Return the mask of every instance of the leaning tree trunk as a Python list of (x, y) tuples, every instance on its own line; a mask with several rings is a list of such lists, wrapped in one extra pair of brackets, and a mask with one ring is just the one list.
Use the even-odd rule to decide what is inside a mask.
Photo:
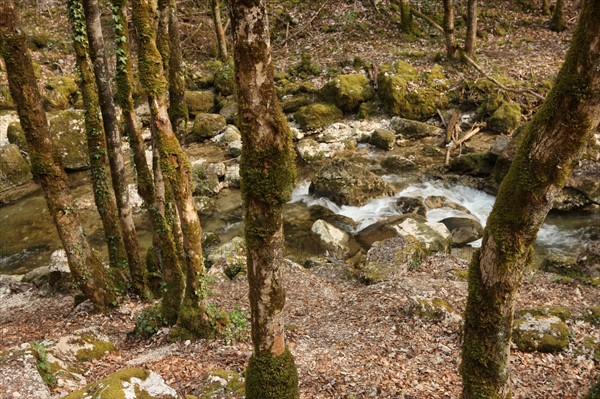
[(88, 41), (86, 35), (86, 24), (83, 12), (83, 7), (80, 0), (69, 0), (68, 9), (73, 31), (73, 43), (80, 80), (80, 87), (83, 97), (85, 113), (86, 136), (90, 161), (91, 176), (95, 201), (102, 223), (108, 248), (110, 264), (115, 274), (120, 274), (119, 278), (121, 282), (125, 281), (123, 273), (127, 268), (127, 256), (121, 232), (116, 201), (113, 190), (110, 186), (106, 142), (99, 106), (98, 94), (95, 81), (94, 72), (89, 57)]
[(505, 399), (510, 398), (510, 368), (509, 359), (515, 297), (522, 280), (523, 272), (531, 257), (531, 246), (539, 229), (592, 133), (597, 128), (600, 121), (600, 6), (600, 0), (585, 0), (571, 46), (554, 86), (540, 109), (525, 128), (523, 141), (507, 175), (502, 182), (494, 207), (489, 217), (480, 251), (474, 255), (469, 270), (469, 291), (466, 310), (461, 370), (463, 381), (463, 399), (480, 398)]
[(454, 8), (452, 0), (443, 0), (444, 10), (444, 16), (443, 25), (446, 45), (447, 57), (450, 59), (455, 59), (458, 53), (456, 43), (454, 28)]
[(20, 120), (29, 146), (33, 173), (40, 182), (50, 211), (67, 255), (69, 266), (77, 285), (83, 293), (88, 298), (100, 309), (106, 309), (117, 305), (117, 300), (112, 281), (97, 255), (90, 246), (74, 207), (74, 200), (68, 188), (68, 179), (58, 158), (57, 152), (50, 136), (46, 117), (35, 78), (32, 62), (28, 52), (27, 40), (16, 18), (14, 5), (11, 0), (3, 0), (0, 4), (0, 51), (5, 61), (11, 95), (15, 101)]
[(295, 166), (290, 131), (277, 99), (274, 84), (266, 0), (230, 0), (239, 115), (238, 122), (243, 142), (240, 170), (242, 181), (242, 192), (245, 226), (253, 350), (246, 373), (246, 398), (251, 399), (290, 399), (299, 397), (297, 372), (293, 357), (285, 345), (285, 337), (283, 311), (285, 300), (285, 293), (282, 282), (282, 269), (284, 262), (284, 245), (282, 207), (289, 200), (295, 179)]
[(162, 187), (162, 180), (159, 188), (155, 188), (154, 179), (146, 158), (146, 148), (141, 132), (141, 127), (135, 111), (133, 97), (133, 78), (128, 26), (126, 17), (127, 13), (126, 0), (113, 0), (113, 19), (115, 23), (115, 32), (117, 52), (116, 63), (117, 101), (122, 110), (125, 123), (125, 131), (130, 143), (137, 176), (138, 191), (149, 213), (153, 234), (153, 244), (159, 258), (160, 267), (165, 285), (165, 292), (163, 296), (161, 312), (169, 326), (175, 324), (178, 318), (179, 310), (183, 296), (184, 283), (181, 265), (179, 261), (175, 244), (171, 231), (164, 214)]
[(206, 311), (205, 299), (206, 293), (206, 275), (202, 257), (201, 236), (202, 232), (199, 218), (193, 202), (191, 180), (191, 165), (172, 129), (168, 113), (167, 84), (164, 74), (162, 57), (156, 45), (158, 21), (151, 2), (147, 0), (133, 0), (133, 20), (138, 32), (139, 42), (138, 56), (141, 82), (147, 93), (153, 125), (157, 138), (161, 167), (165, 180), (169, 180), (180, 219), (187, 262), (186, 269), (186, 287), (184, 300), (180, 309), (178, 325), (192, 333), (202, 336), (209, 336), (213, 334), (212, 327)]
[(113, 186), (116, 196), (122, 233), (127, 250), (129, 266), (134, 292), (143, 298), (148, 295), (147, 278), (145, 266), (141, 258), (137, 236), (133, 218), (133, 213), (128, 194), (120, 130), (117, 118), (115, 106), (110, 85), (110, 76), (104, 47), (104, 43), (100, 19), (100, 12), (97, 0), (82, 0), (86, 17), (88, 38), (91, 58), (93, 62), (100, 103), (100, 108), (102, 115), (109, 153), (109, 159)]
[(476, 47), (477, 29), (477, 21), (478, 17), (477, 12), (477, 0), (468, 0), (467, 11), (467, 30), (465, 44), (465, 51), (467, 55), (472, 56), (474, 52)]
[(220, 0), (211, 0), (211, 5), (212, 17), (216, 35), (218, 47), (218, 59), (224, 62), (226, 62), (228, 58), (228, 53), (227, 46), (226, 37), (222, 22), (221, 13), (221, 4)]
[(564, 0), (557, 0), (555, 6), (550, 23), (550, 30), (557, 32), (563, 32), (566, 28), (566, 24), (563, 13), (564, 4)]

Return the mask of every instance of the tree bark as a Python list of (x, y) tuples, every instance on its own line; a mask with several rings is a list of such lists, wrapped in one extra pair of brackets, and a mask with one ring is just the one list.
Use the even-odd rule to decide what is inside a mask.
[(523, 142), (509, 171), (502, 183), (493, 209), (488, 220), (480, 252), (473, 257), (469, 270), (469, 291), (466, 310), (461, 372), (463, 379), (463, 398), (498, 398), (505, 399), (510, 397), (510, 370), (509, 359), (515, 297), (522, 280), (523, 272), (530, 259), (532, 244), (540, 227), (594, 130), (598, 128), (600, 115), (600, 0), (585, 0), (572, 43), (554, 86), (540, 109), (525, 128)]
[(128, 194), (122, 147), (121, 135), (110, 85), (110, 76), (104, 48), (104, 43), (100, 19), (100, 12), (97, 0), (82, 0), (87, 22), (87, 33), (91, 58), (94, 65), (95, 77), (99, 95), (100, 105), (107, 142), (113, 187), (116, 197), (122, 233), (127, 251), (129, 267), (134, 292), (141, 297), (148, 297), (147, 278), (145, 266), (140, 255), (138, 241), (135, 226), (133, 220), (133, 213)]
[(465, 51), (467, 55), (472, 56), (476, 48), (477, 30), (477, 22), (478, 18), (477, 11), (477, 0), (468, 0), (467, 9), (467, 30), (465, 44)]
[(443, 24), (446, 46), (447, 56), (449, 59), (453, 59), (457, 57), (458, 53), (456, 43), (454, 28), (454, 17), (453, 0), (443, 0), (444, 10), (444, 19)]
[(170, 49), (169, 72), (169, 112), (171, 123), (177, 137), (181, 141), (185, 135), (189, 118), (188, 109), (185, 100), (185, 77), (183, 71), (181, 42), (179, 28), (179, 23), (177, 13), (177, 9), (175, 0), (169, 0), (169, 33)]
[(298, 378), (294, 360), (285, 343), (283, 308), (285, 303), (285, 293), (282, 282), (282, 270), (284, 259), (284, 248), (282, 207), (289, 200), (295, 179), (295, 166), (290, 131), (277, 99), (274, 84), (266, 0), (231, 0), (230, 5), (233, 37), (237, 92), (239, 109), (238, 126), (242, 135), (243, 145), (240, 168), (245, 226), (253, 350), (246, 374), (246, 394), (248, 399), (267, 398), (298, 398)]
[(549, 16), (551, 15), (550, 6), (550, 0), (542, 0), (542, 14), (545, 16)]
[(139, 65), (141, 82), (147, 93), (151, 113), (153, 128), (156, 134), (162, 172), (165, 180), (170, 183), (181, 224), (183, 235), (183, 243), (186, 255), (186, 287), (184, 299), (179, 314), (179, 326), (199, 336), (209, 336), (213, 334), (213, 328), (206, 312), (205, 300), (206, 294), (206, 278), (202, 255), (200, 221), (193, 202), (191, 184), (191, 166), (174, 133), (168, 114), (167, 91), (167, 82), (164, 77), (163, 60), (156, 44), (158, 23), (155, 11), (148, 0), (133, 0), (133, 17), (139, 39)]
[(212, 17), (216, 35), (218, 47), (218, 59), (224, 62), (226, 62), (229, 56), (228, 55), (227, 44), (225, 32), (223, 27), (220, 8), (221, 4), (220, 0), (211, 0), (211, 7)]
[(412, 13), (410, 4), (408, 0), (400, 0), (401, 25), (402, 33), (409, 34), (413, 33), (414, 29), (414, 25)]
[(83, 293), (88, 298), (100, 309), (106, 309), (118, 305), (112, 280), (97, 255), (89, 245), (76, 211), (73, 207), (74, 201), (68, 187), (68, 179), (60, 162), (48, 129), (47, 121), (36, 82), (32, 63), (28, 50), (26, 37), (19, 28), (12, 0), (5, 0), (0, 3), (0, 51), (5, 61), (11, 95), (15, 101), (20, 120), (28, 143), (34, 176), (38, 179), (43, 189), (47, 203), (67, 255), (69, 266), (77, 285)]
[(123, 283), (126, 281), (123, 273), (127, 268), (128, 263), (127, 256), (119, 224), (119, 219), (116, 201), (109, 178), (106, 141), (99, 107), (99, 103), (93, 68), (89, 56), (88, 42), (86, 35), (86, 24), (83, 12), (83, 8), (80, 0), (69, 0), (68, 9), (73, 31), (73, 42), (80, 79), (80, 88), (82, 92), (85, 112), (86, 135), (89, 153), (91, 174), (95, 203), (99, 213), (107, 243), (110, 265)]
[(555, 8), (554, 9), (550, 23), (550, 30), (557, 32), (563, 32), (566, 28), (566, 23), (564, 19), (563, 11), (564, 5), (564, 0), (556, 0)]

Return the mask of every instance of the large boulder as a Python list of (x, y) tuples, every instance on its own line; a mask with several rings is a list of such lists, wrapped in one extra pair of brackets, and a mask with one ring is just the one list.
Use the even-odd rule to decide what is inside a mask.
[(487, 127), (491, 130), (500, 133), (510, 133), (518, 127), (522, 114), (520, 106), (516, 103), (504, 102), (499, 108), (495, 110), (491, 117), (487, 121)]
[(482, 237), (483, 235), (483, 228), (479, 220), (473, 215), (464, 213), (459, 216), (457, 215), (443, 219), (440, 222), (446, 226), (452, 235), (452, 242), (454, 246), (463, 246)]
[(220, 181), (220, 176), (208, 164), (202, 163), (203, 164), (194, 165), (192, 169), (192, 184), (194, 188), (193, 195), (210, 196), (218, 194), (224, 186), (224, 183)]
[(565, 323), (557, 316), (532, 315), (528, 313), (523, 317), (515, 320), (513, 330), (513, 341), (520, 350), (526, 352), (559, 352), (565, 349), (569, 343), (569, 331)]
[(438, 252), (449, 252), (452, 244), (452, 236), (450, 232), (444, 224), (436, 222), (420, 222), (412, 218), (408, 218), (398, 225), (397, 226), (397, 231), (399, 236), (414, 236), (422, 245), (427, 254), (432, 254)]
[(185, 91), (185, 95), (184, 98), (188, 108), (188, 112), (193, 115), (200, 113), (208, 113), (213, 111), (215, 103), (215, 94), (210, 90), (203, 90), (201, 91)]
[(10, 144), (5, 146), (0, 147), (0, 192), (4, 192), (25, 184), (30, 182), (33, 178), (30, 166), (23, 156), (18, 146), (14, 144)]
[(378, 148), (385, 150), (392, 150), (396, 141), (396, 137), (393, 131), (386, 129), (376, 129), (373, 133), (369, 141), (370, 144)]
[(369, 250), (376, 242), (385, 240), (386, 239), (399, 236), (399, 230), (398, 225), (410, 218), (412, 219), (416, 219), (420, 222), (426, 222), (425, 218), (416, 214), (408, 214), (406, 215), (394, 216), (374, 223), (361, 230), (355, 235), (355, 239), (364, 249)]
[(490, 176), (494, 168), (497, 157), (490, 153), (469, 153), (471, 154), (466, 154), (454, 159), (450, 162), (449, 169), (450, 172), (478, 177), (485, 177)]
[(328, 82), (321, 90), (321, 94), (325, 100), (334, 104), (343, 111), (349, 113), (357, 110), (361, 103), (371, 100), (375, 94), (368, 78), (361, 74), (350, 74), (348, 75), (340, 75)]
[(50, 134), (57, 148), (56, 148), (65, 169), (74, 170), (84, 169), (89, 167), (89, 158), (88, 154), (86, 132), (83, 111), (75, 110), (60, 111), (50, 116), (49, 121)]
[(294, 118), (301, 128), (305, 130), (313, 130), (325, 127), (343, 118), (342, 112), (339, 108), (332, 104), (316, 103), (301, 107), (298, 111), (294, 113)]
[(312, 233), (316, 235), (319, 246), (321, 249), (327, 251), (329, 255), (341, 259), (348, 259), (357, 253), (360, 247), (348, 233), (330, 224), (323, 220), (320, 219), (315, 221), (311, 228)]
[(391, 196), (398, 192), (396, 188), (362, 166), (349, 161), (340, 159), (328, 163), (321, 168), (315, 176), (309, 188), (309, 193), (318, 197), (326, 197), (339, 205), (363, 206), (369, 200), (380, 197)]
[(227, 121), (223, 116), (218, 114), (201, 113), (196, 115), (191, 132), (186, 137), (186, 142), (198, 142), (213, 138), (219, 134), (227, 125)]
[(364, 263), (360, 268), (360, 274), (362, 279), (369, 283), (374, 283), (385, 280), (394, 275), (400, 275), (416, 268), (420, 265), (425, 255), (424, 251), (418, 240), (413, 237), (408, 236), (406, 237), (392, 237), (374, 243), (367, 253), (366, 259)]
[(390, 123), (390, 128), (398, 135), (400, 135), (408, 139), (419, 139), (425, 137), (433, 137), (440, 136), (444, 133), (440, 128), (429, 124), (417, 121), (399, 117), (393, 117)]
[(284, 96), (281, 101), (282, 110), (286, 113), (291, 113), (295, 112), (302, 107), (310, 104), (315, 102), (316, 97), (314, 94), (306, 93), (297, 93), (299, 94), (288, 95)]

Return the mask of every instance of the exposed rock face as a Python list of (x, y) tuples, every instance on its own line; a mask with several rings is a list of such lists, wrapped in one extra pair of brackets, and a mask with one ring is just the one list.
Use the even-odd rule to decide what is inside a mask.
[(558, 316), (545, 316), (541, 315), (535, 316), (527, 313), (525, 316), (515, 321), (513, 331), (513, 341), (520, 350), (527, 352), (560, 352), (568, 346), (569, 342), (569, 330), (563, 321)]
[(579, 274), (577, 270), (577, 258), (574, 256), (566, 255), (561, 253), (553, 252), (548, 254), (546, 258), (542, 261), (541, 270), (552, 273), (563, 275), (571, 276), (575, 274)]
[(581, 192), (590, 200), (596, 203), (600, 203), (600, 162), (598, 161), (583, 158), (575, 168), (567, 181), (566, 186), (572, 188)]
[(192, 129), (192, 130), (186, 137), (186, 142), (197, 142), (209, 139), (214, 137), (222, 131), (227, 125), (226, 119), (222, 115), (216, 114), (201, 113), (196, 115)]
[(329, 255), (340, 259), (347, 259), (353, 256), (359, 250), (359, 246), (351, 236), (346, 232), (330, 224), (323, 220), (319, 219), (312, 225), (311, 230), (317, 237), (321, 249), (328, 252)]
[(405, 237), (392, 237), (381, 241), (375, 242), (369, 250), (365, 261), (361, 268), (360, 273), (361, 278), (369, 283), (374, 283), (386, 280), (393, 275), (403, 274), (410, 270), (417, 268), (421, 263), (425, 255), (421, 245), (414, 237), (409, 236)]
[(393, 117), (390, 123), (390, 128), (398, 134), (408, 139), (417, 139), (425, 137), (430, 137), (441, 136), (443, 133), (442, 129), (422, 122), (398, 117)]
[(600, 277), (600, 241), (593, 241), (588, 243), (584, 249), (577, 258), (577, 269), (582, 276), (595, 277)]
[(30, 348), (30, 344), (24, 344), (22, 347), (9, 349), (0, 352), (0, 394), (7, 398), (47, 399), (52, 397), (49, 389), (43, 380), (36, 367), (36, 360)]
[(184, 98), (188, 108), (188, 112), (193, 115), (200, 113), (208, 113), (214, 110), (215, 100), (215, 94), (210, 90), (204, 90), (200, 91), (186, 91)]
[(462, 214), (464, 215), (449, 217), (439, 221), (444, 224), (452, 234), (452, 242), (454, 246), (463, 246), (482, 237), (483, 235), (483, 228), (480, 222), (475, 216), (468, 214)]
[(335, 160), (325, 165), (318, 171), (309, 188), (309, 193), (319, 197), (326, 197), (339, 205), (361, 206), (370, 200), (375, 198), (394, 195), (398, 190), (394, 187), (386, 182), (378, 176), (359, 165), (346, 160)]
[(349, 75), (340, 75), (328, 82), (321, 90), (321, 94), (327, 101), (332, 103), (339, 107), (343, 112), (355, 112), (362, 103), (371, 100), (375, 94), (368, 79), (363, 74), (351, 74)]

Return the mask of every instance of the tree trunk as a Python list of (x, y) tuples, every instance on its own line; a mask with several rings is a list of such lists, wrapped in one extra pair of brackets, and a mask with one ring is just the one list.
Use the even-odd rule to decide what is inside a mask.
[(180, 310), (178, 325), (199, 336), (210, 336), (213, 332), (206, 310), (205, 301), (206, 291), (205, 270), (202, 257), (201, 236), (201, 225), (193, 202), (191, 182), (191, 165), (172, 129), (168, 113), (167, 94), (167, 83), (164, 77), (163, 61), (156, 45), (158, 22), (152, 4), (146, 0), (133, 0), (133, 19), (138, 32), (139, 42), (139, 57), (140, 79), (147, 92), (153, 126), (155, 130), (160, 154), (161, 169), (165, 180), (170, 183), (180, 219), (187, 262), (186, 269), (187, 282), (184, 301)]
[(169, 73), (169, 114), (172, 125), (176, 135), (180, 141), (184, 138), (186, 131), (189, 118), (188, 109), (185, 100), (185, 78), (182, 68), (182, 53), (178, 19), (177, 14), (177, 9), (175, 0), (170, 0), (168, 9), (169, 11), (169, 40), (170, 44)]
[(566, 23), (564, 19), (563, 10), (564, 4), (564, 0), (557, 0), (555, 6), (550, 23), (550, 30), (557, 32), (563, 32), (566, 28)]
[(400, 0), (401, 23), (401, 27), (402, 33), (409, 34), (413, 33), (414, 29), (413, 15), (412, 14), (410, 5), (409, 0)]
[(283, 310), (285, 302), (285, 293), (282, 282), (282, 268), (284, 260), (284, 248), (282, 207), (289, 200), (295, 179), (295, 166), (290, 131), (277, 99), (274, 84), (266, 0), (230, 0), (239, 113), (238, 124), (242, 135), (243, 145), (240, 167), (245, 226), (253, 350), (246, 376), (246, 394), (248, 399), (287, 399), (298, 398), (298, 378), (294, 359), (285, 344)]
[(550, 6), (550, 0), (542, 0), (542, 14), (545, 16), (549, 16), (551, 15)]
[(69, 266), (77, 285), (83, 293), (88, 298), (100, 309), (106, 309), (117, 305), (117, 300), (111, 278), (88, 242), (77, 214), (73, 207), (74, 201), (68, 187), (68, 179), (59, 161), (55, 147), (49, 133), (46, 115), (42, 106), (41, 98), (36, 82), (32, 62), (28, 53), (26, 37), (19, 28), (21, 26), (16, 19), (14, 4), (11, 0), (5, 0), (0, 3), (0, 51), (5, 61), (11, 95), (15, 101), (22, 126), (29, 146), (33, 172), (41, 184), (50, 211), (67, 255)]
[(104, 44), (100, 19), (100, 13), (97, 0), (82, 0), (87, 22), (87, 33), (91, 58), (93, 63), (100, 101), (100, 105), (109, 152), (109, 159), (113, 186), (115, 193), (119, 212), (120, 224), (128, 256), (129, 268), (131, 274), (132, 284), (135, 293), (142, 297), (148, 296), (146, 269), (140, 255), (138, 241), (134, 223), (132, 209), (129, 199), (122, 148), (121, 136), (110, 84), (110, 76), (104, 48)]
[(228, 53), (227, 46), (226, 37), (222, 23), (220, 4), (221, 4), (220, 0), (211, 0), (211, 5), (212, 17), (215, 30), (218, 46), (218, 59), (224, 62), (226, 62), (228, 58)]
[(446, 45), (447, 55), (448, 59), (453, 59), (457, 57), (458, 54), (454, 30), (454, 17), (453, 0), (443, 0), (444, 10), (444, 18), (443, 25)]
[(122, 273), (127, 269), (127, 256), (119, 224), (119, 220), (115, 196), (110, 184), (109, 178), (106, 142), (99, 106), (98, 94), (95, 82), (94, 72), (89, 57), (88, 43), (86, 35), (86, 23), (83, 14), (83, 8), (80, 0), (69, 0), (68, 9), (73, 31), (73, 42), (80, 79), (80, 88), (82, 92), (85, 111), (86, 136), (90, 161), (91, 176), (95, 201), (102, 223), (107, 243), (110, 265), (123, 283), (125, 282), (125, 277)]
[(580, 19), (564, 64), (559, 73), (554, 86), (540, 109), (525, 128), (523, 142), (509, 171), (502, 183), (493, 209), (488, 220), (480, 252), (474, 255), (469, 270), (469, 290), (465, 319), (461, 372), (463, 379), (463, 399), (482, 398), (505, 399), (510, 397), (510, 373), (509, 358), (515, 296), (521, 283), (523, 272), (531, 257), (531, 245), (555, 199), (564, 185), (582, 150), (600, 121), (600, 29), (600, 1), (586, 0), (580, 14)]
[(472, 56), (476, 48), (477, 30), (477, 21), (478, 17), (477, 12), (477, 0), (468, 0), (467, 11), (467, 30), (465, 44), (465, 51), (467, 55)]

